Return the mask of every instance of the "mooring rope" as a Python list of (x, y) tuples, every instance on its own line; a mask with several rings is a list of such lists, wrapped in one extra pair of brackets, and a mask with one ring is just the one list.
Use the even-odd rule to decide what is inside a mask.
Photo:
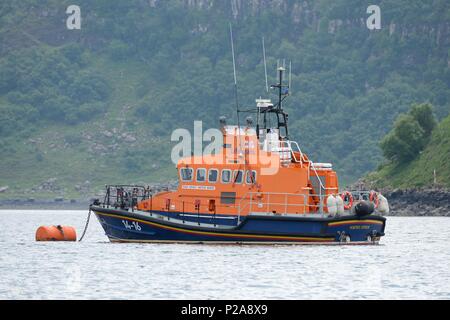
[(91, 209), (89, 209), (89, 211), (87, 219), (84, 230), (81, 237), (80, 236), (79, 242), (81, 242), (85, 235), (89, 224), (91, 212)]

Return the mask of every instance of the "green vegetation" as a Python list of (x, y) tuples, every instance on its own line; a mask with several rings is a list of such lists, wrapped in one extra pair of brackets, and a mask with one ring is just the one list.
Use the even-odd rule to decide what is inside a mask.
[[(47, 179), (56, 178), (58, 193), (67, 197), (75, 197), (80, 194), (73, 186), (89, 180), (94, 192), (106, 183), (163, 181), (176, 177), (170, 160), (170, 133), (176, 128), (193, 129), (193, 120), (203, 120), (203, 128), (216, 127), (220, 115), (234, 118), (233, 78), (228, 28), (229, 21), (233, 23), (237, 61), (240, 103), (244, 109), (254, 106), (254, 99), (260, 96), (276, 97), (265, 92), (261, 37), (265, 37), (270, 82), (275, 82), (275, 67), (279, 58), (293, 61), (292, 92), (285, 106), (290, 116), (290, 133), (313, 160), (334, 163), (342, 184), (351, 182), (375, 168), (384, 159), (378, 141), (390, 131), (397, 116), (407, 111), (412, 104), (428, 101), (433, 105), (437, 119), (443, 119), (450, 111), (449, 30), (450, 4), (445, 0), (422, 1), (390, 0), (378, 1), (382, 15), (382, 29), (370, 31), (365, 25), (367, 2), (342, 0), (254, 2), (244, 1), (235, 8), (232, 1), (190, 1), (186, 0), (152, 1), (130, 0), (124, 1), (78, 0), (82, 16), (81, 30), (66, 30), (65, 11), (72, 1), (42, 0), (7, 1), (0, 8), (0, 186), (10, 186), (0, 197), (11, 197), (23, 190), (35, 190), (35, 196), (47, 194), (39, 188)], [(411, 135), (419, 149), (404, 149), (407, 160), (426, 144), (431, 129), (419, 121), (423, 117), (411, 114), (403, 120), (399, 134)], [(398, 159), (397, 148), (393, 148), (390, 159)]]
[(401, 114), (396, 120), (394, 124), (394, 128), (384, 137), (380, 144), (382, 150), (385, 157), (395, 163), (405, 163), (416, 158), (428, 143), (433, 129), (436, 125), (436, 121), (432, 112), (432, 106), (429, 104), (421, 104), (419, 105), (414, 105), (408, 114)]
[(415, 157), (412, 161), (404, 162), (398, 162), (394, 161), (386, 163), (380, 167), (377, 171), (368, 175), (367, 180), (380, 187), (401, 188), (422, 187), (439, 186), (450, 187), (450, 167), (449, 163), (450, 147), (450, 115), (440, 122), (432, 132), (430, 140), (422, 152)]
[(97, 75), (86, 67), (87, 63), (80, 47), (76, 45), (71, 45), (60, 49), (30, 48), (8, 55), (1, 61), (0, 94), (4, 95), (8, 104), (1, 106), (0, 120), (1, 126), (0, 132), (3, 136), (14, 134), (13, 126), (19, 123), (19, 129), (30, 124), (40, 125), (49, 122), (63, 122), (72, 125), (86, 120), (98, 113), (103, 113), (106, 109), (106, 102), (111, 90), (103, 77)]

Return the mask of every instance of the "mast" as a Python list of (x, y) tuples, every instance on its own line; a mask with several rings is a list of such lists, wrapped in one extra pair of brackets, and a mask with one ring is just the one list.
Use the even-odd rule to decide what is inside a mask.
[[(271, 89), (278, 89), (278, 103), (274, 106), (270, 106), (261, 110), (257, 110), (258, 112), (263, 114), (263, 125), (264, 129), (268, 129), (267, 124), (267, 115), (274, 113), (277, 119), (277, 127), (276, 127), (279, 131), (281, 139), (289, 139), (288, 130), (288, 123), (287, 125), (288, 118), (288, 114), (284, 112), (283, 107), (283, 102), (285, 98), (289, 95), (289, 85), (283, 84), (283, 74), (285, 71), (284, 63), (283, 65), (278, 64), (277, 70), (278, 78), (278, 83), (270, 86)], [(282, 131), (284, 128), (284, 134)]]
[(262, 41), (263, 55), (264, 68), (265, 74), (266, 92), (267, 93), (269, 92), (268, 81), (267, 72), (267, 68), (266, 57), (265, 48), (264, 37), (262, 37)]
[(279, 76), (279, 84), (277, 86), (279, 90), (279, 95), (278, 110), (282, 110), (282, 94), (283, 72), (285, 71), (284, 67), (280, 67), (278, 68)]

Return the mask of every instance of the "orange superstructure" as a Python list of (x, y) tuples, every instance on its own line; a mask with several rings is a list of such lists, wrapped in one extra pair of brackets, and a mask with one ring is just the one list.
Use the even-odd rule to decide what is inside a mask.
[[(180, 164), (177, 169), (192, 169), (195, 174), (192, 180), (181, 180), (177, 191), (160, 193), (138, 204), (138, 210), (148, 210), (194, 212), (204, 212), (234, 215), (238, 214), (239, 206), (245, 205), (245, 201), (254, 201), (258, 203), (260, 208), (264, 208), (268, 211), (275, 213), (303, 213), (318, 212), (320, 205), (319, 199), (323, 199), (323, 195), (336, 193), (338, 189), (336, 175), (332, 170), (321, 175), (327, 183), (325, 192), (321, 197), (315, 193), (314, 186), (310, 183), (309, 166), (300, 167), (294, 164), (287, 167), (280, 168), (277, 174), (272, 176), (259, 175), (259, 170), (256, 166), (246, 167), (245, 179), (238, 177), (238, 182), (233, 181), (224, 183), (222, 177), (224, 171), (232, 171), (234, 176), (243, 174), (244, 166), (239, 164), (225, 165), (193, 165), (187, 166)], [(210, 175), (217, 176), (217, 180), (197, 182), (195, 177), (199, 169), (203, 169)], [(250, 182), (250, 172), (256, 173), (256, 182)], [(248, 209), (240, 212), (241, 215), (247, 215)], [(289, 210), (285, 211), (287, 203)], [(282, 205), (275, 205), (276, 201)], [(267, 203), (270, 197), (269, 206)]]
[(241, 128), (239, 133), (236, 127), (222, 127), (224, 146), (220, 154), (213, 155), (182, 158), (177, 165), (179, 180), (178, 191), (160, 193), (138, 204), (138, 210), (148, 210), (211, 213), (227, 215), (247, 215), (250, 210), (249, 201), (260, 211), (268, 211), (274, 213), (313, 213), (318, 211), (325, 196), (329, 194), (336, 194), (338, 190), (338, 180), (335, 172), (330, 166), (316, 165), (309, 161), (307, 156), (299, 150), (293, 151), (293, 141), (279, 141), (276, 147), (268, 148), (265, 140), (258, 139), (255, 130), (249, 127)]

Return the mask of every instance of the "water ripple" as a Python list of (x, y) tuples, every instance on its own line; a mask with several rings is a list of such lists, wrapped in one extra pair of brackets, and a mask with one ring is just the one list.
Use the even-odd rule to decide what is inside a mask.
[(74, 226), (80, 233), (83, 229), (86, 217), (86, 211), (35, 211), (5, 210), (0, 212), (0, 271), (0, 299), (274, 299), (450, 299), (450, 247), (447, 242), (450, 237), (450, 218), (441, 217), (388, 217), (386, 235), (379, 246), (254, 246), (159, 244), (114, 244), (108, 242), (98, 222), (94, 218), (82, 243), (34, 242), (36, 228), (41, 225), (61, 224)]

